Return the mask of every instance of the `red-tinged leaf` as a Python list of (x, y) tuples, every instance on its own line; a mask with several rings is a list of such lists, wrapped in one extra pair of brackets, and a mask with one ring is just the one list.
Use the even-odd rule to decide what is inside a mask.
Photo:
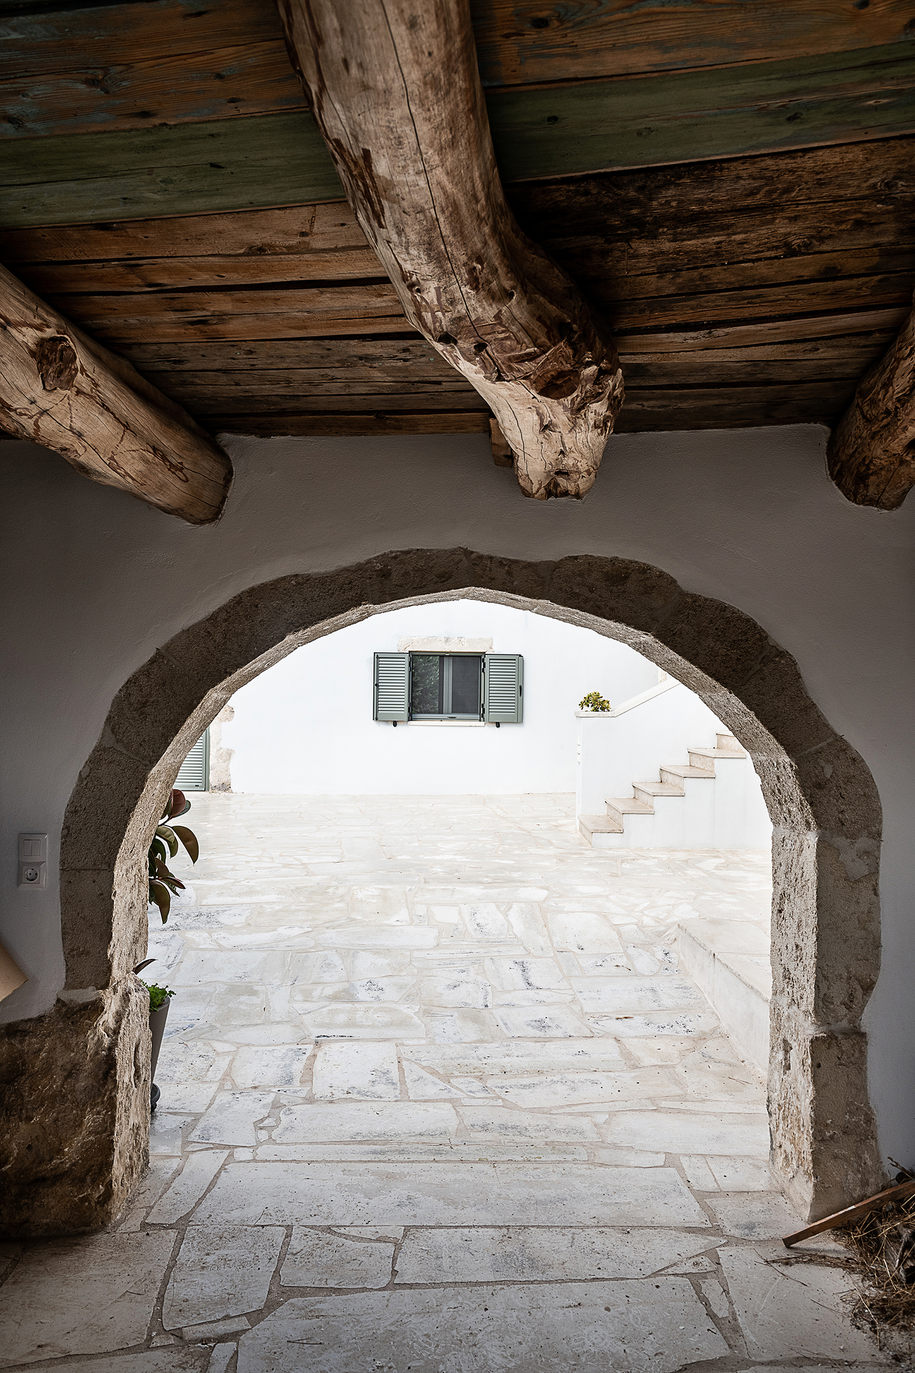
[(193, 831), (186, 826), (176, 825), (173, 828), (173, 832), (183, 844), (189, 855), (193, 863), (197, 863), (199, 856), (199, 847), (197, 838)]
[(166, 923), (169, 915), (171, 900), (171, 894), (165, 884), (154, 879), (149, 882), (149, 900), (159, 908), (162, 923)]
[(184, 813), (190, 808), (190, 804), (182, 790), (177, 789), (173, 789), (171, 793), (166, 815), (166, 819), (172, 819)]

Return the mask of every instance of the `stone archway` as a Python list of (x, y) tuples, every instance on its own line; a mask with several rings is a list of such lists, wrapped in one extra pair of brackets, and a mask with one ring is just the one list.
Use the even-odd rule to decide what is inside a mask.
[(10, 1027), (0, 1055), (0, 1071), (9, 1080), (19, 1064), (22, 1084), (14, 1106), (4, 1222), (8, 1232), (41, 1233), (94, 1229), (116, 1215), (145, 1165), (149, 1095), (145, 998), (130, 969), (144, 955), (147, 923), (144, 866), (149, 837), (186, 749), (238, 688), (300, 645), (375, 613), (418, 601), (470, 597), (498, 601), (568, 621), (627, 643), (694, 690), (751, 752), (773, 823), (773, 989), (768, 1092), (773, 1164), (794, 1205), (809, 1215), (822, 1214), (872, 1189), (882, 1176), (867, 1088), (865, 1035), (860, 1020), (880, 967), (878, 873), (881, 815), (875, 784), (864, 761), (829, 725), (810, 698), (794, 661), (752, 619), (725, 603), (684, 592), (670, 576), (651, 566), (620, 559), (577, 557), (536, 564), (454, 549), (398, 551), (330, 573), (292, 575), (250, 588), (170, 640), (122, 686), (112, 704), (101, 738), (83, 768), (67, 808), (61, 843), (61, 907), (67, 982), (54, 1011)]

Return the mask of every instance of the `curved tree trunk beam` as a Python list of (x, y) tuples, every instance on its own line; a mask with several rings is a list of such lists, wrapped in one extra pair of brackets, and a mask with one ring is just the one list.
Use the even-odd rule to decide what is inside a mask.
[(132, 367), (83, 335), (4, 268), (0, 267), (0, 428), (60, 453), (78, 470), (95, 481), (122, 489), (165, 511), (198, 525), (216, 520), (224, 503), (233, 472), (228, 457), (191, 417), (142, 378)]
[(885, 355), (861, 380), (851, 404), (830, 438), (827, 455), (829, 473), (844, 495), (852, 502), (888, 510), (899, 508), (915, 481), (915, 312), (914, 308), (894, 343)]
[(506, 203), (498, 175), (478, 69), (467, 0), (278, 0), (293, 56), (310, 96), (315, 117), (338, 169), (349, 202), (396, 289), (409, 320), (487, 401), (512, 449), (519, 485), (530, 496), (582, 495), (592, 484), (624, 393), (616, 349), (567, 276), (520, 231)]

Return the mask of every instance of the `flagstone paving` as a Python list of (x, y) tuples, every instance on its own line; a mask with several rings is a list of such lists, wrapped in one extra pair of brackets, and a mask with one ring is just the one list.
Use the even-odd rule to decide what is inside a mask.
[(157, 1077), (162, 1094), (151, 1137), (152, 1168), (119, 1222), (104, 1235), (0, 1248), (0, 1367), (116, 1373), (556, 1373), (571, 1369), (596, 1373), (751, 1373), (888, 1367), (888, 1360), (848, 1320), (833, 1239), (806, 1245), (815, 1262), (789, 1265), (778, 1237), (797, 1221), (768, 1174), (764, 1083), (737, 1055), (700, 992), (678, 972), (674, 931), (680, 918), (765, 923), (770, 894), (767, 856), (759, 853), (594, 851), (576, 832), (570, 797), (312, 798), (208, 795), (192, 798), (202, 857), (167, 926), (151, 930), (149, 976), (176, 989)]

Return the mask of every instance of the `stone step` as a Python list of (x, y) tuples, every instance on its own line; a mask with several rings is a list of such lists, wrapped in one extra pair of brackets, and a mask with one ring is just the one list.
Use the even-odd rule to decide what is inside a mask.
[(692, 748), (688, 750), (688, 755), (691, 765), (706, 768), (710, 767), (714, 771), (715, 762), (719, 760), (740, 759), (745, 758), (746, 754), (742, 749), (706, 748)]
[(702, 768), (692, 765), (665, 765), (660, 768), (660, 777), (663, 782), (676, 783), (682, 779), (695, 778), (709, 780), (714, 780), (715, 776), (714, 768)]
[(633, 793), (636, 798), (647, 802), (656, 797), (685, 797), (685, 787), (681, 784), (657, 781), (637, 782), (633, 784)]
[(578, 824), (579, 832), (588, 842), (592, 842), (594, 834), (623, 834), (622, 818), (620, 816), (615, 822), (608, 814), (602, 815), (579, 815)]
[(745, 753), (736, 737), (729, 733), (720, 733), (716, 735), (717, 747), (724, 750)]
[(654, 807), (651, 799), (645, 800), (633, 796), (626, 798), (612, 798), (605, 801), (608, 817), (612, 818), (619, 817), (622, 823), (622, 817), (629, 814), (644, 815), (654, 815)]

